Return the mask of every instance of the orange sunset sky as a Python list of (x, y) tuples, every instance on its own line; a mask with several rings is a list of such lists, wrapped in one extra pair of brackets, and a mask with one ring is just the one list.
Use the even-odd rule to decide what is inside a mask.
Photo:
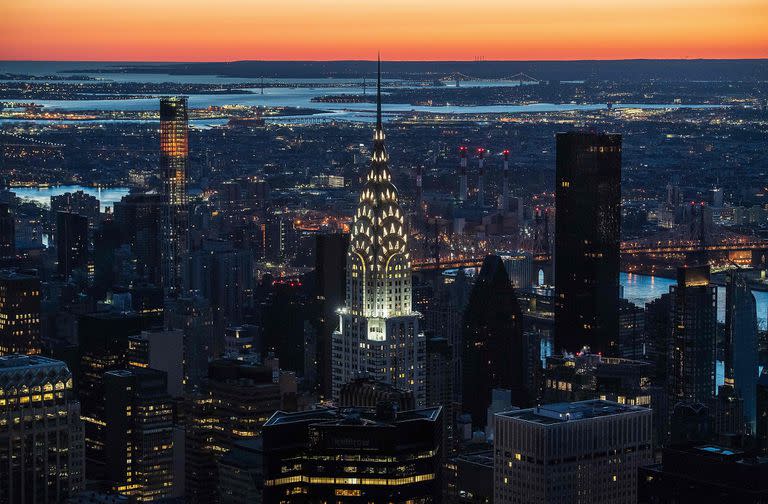
[(768, 58), (768, 0), (377, 0), (0, 0), (0, 60), (226, 61), (250, 59), (295, 60), (371, 59), (379, 48), (388, 60), (462, 60), (481, 56), (487, 59), (532, 60), (654, 58)]

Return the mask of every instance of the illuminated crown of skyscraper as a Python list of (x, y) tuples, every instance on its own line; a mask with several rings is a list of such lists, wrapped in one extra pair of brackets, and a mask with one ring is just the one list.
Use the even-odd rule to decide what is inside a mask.
[(411, 314), (411, 268), (404, 222), (404, 216), (399, 204), (397, 188), (392, 183), (384, 141), (381, 106), (381, 63), (379, 57), (377, 84), (377, 113), (371, 164), (359, 200), (358, 208), (353, 221), (348, 258), (348, 284), (347, 307), (352, 313), (372, 317), (387, 317)]

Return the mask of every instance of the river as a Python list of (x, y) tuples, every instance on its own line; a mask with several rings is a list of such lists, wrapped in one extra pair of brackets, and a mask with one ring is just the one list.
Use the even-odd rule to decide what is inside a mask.
[[(362, 80), (358, 79), (264, 79), (265, 83), (278, 81), (284, 84), (317, 84), (319, 87), (285, 87), (263, 88), (244, 88), (252, 94), (198, 94), (189, 96), (189, 107), (194, 108), (206, 108), (212, 106), (234, 105), (309, 108), (324, 111), (318, 115), (270, 119), (273, 121), (299, 123), (306, 121), (309, 116), (363, 122), (372, 122), (375, 109), (372, 103), (353, 103), (335, 104), (312, 102), (313, 98), (326, 95), (363, 94)], [(401, 103), (384, 103), (383, 108), (385, 120), (415, 112), (441, 114), (509, 114), (572, 111), (591, 111), (608, 109), (606, 103), (536, 103), (520, 105), (459, 106), (455, 105), (433, 106), (418, 106)], [(6, 100), (11, 101), (33, 102), (47, 108), (73, 111), (100, 110), (150, 111), (159, 109), (159, 96), (151, 98), (106, 100), (33, 100), (21, 98)], [(255, 84), (260, 79), (247, 79), (223, 77), (211, 75), (189, 75), (102, 73), (95, 72), (82, 75), (105, 80), (120, 82), (241, 84)], [(91, 63), (0, 62), (0, 72), (40, 75), (52, 75), (59, 71), (81, 68), (107, 68), (115, 63), (95, 65)], [(694, 104), (690, 105), (668, 104), (614, 104), (612, 108), (667, 109), (692, 108), (719, 108), (723, 105)], [(521, 85), (516, 81), (473, 81), (461, 83), (461, 87), (509, 86)], [(193, 126), (206, 127), (217, 125), (218, 121), (191, 122)], [(391, 81), (385, 79), (384, 84), (396, 84), (400, 87), (413, 87), (400, 81)], [(0, 123), (24, 121), (17, 119), (2, 119)], [(370, 81), (366, 90), (373, 93)], [(32, 121), (43, 123), (56, 121)], [(452, 85), (442, 89), (453, 89)]]

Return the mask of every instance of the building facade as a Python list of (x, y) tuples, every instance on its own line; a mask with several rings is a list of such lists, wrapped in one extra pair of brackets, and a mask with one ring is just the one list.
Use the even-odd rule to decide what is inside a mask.
[(138, 502), (152, 502), (171, 496), (173, 482), (173, 405), (167, 392), (166, 376), (164, 372), (151, 369), (134, 369), (128, 370), (117, 370), (104, 373), (106, 437), (105, 446), (106, 475), (113, 491), (132, 497)]
[(555, 283), (555, 352), (576, 352), (587, 345), (595, 352), (616, 354), (619, 322), (619, 262), (621, 206), (621, 135), (572, 132), (557, 134), (556, 175)]
[(494, 459), (494, 504), (543, 503), (568, 503), (583, 504), (602, 502), (633, 504), (637, 502), (638, 469), (652, 462), (652, 414), (651, 409), (598, 400), (550, 404), (534, 408), (498, 413), (495, 418)]
[(38, 354), (41, 350), (40, 332), (41, 302), (41, 286), (40, 279), (36, 276), (18, 272), (8, 271), (0, 273), (0, 355), (4, 355), (16, 353), (31, 354)]
[(728, 277), (726, 292), (725, 379), (725, 384), (733, 388), (734, 392), (743, 400), (744, 421), (750, 434), (755, 434), (756, 424), (756, 406), (758, 371), (758, 328), (756, 302), (755, 298), (743, 274), (736, 272), (731, 272)]
[(672, 310), (672, 323), (671, 342), (667, 361), (670, 392), (670, 405), (680, 401), (707, 404), (715, 394), (715, 366), (717, 323), (717, 287), (710, 284), (710, 275), (709, 266), (678, 268), (678, 284), (670, 287)]
[(165, 208), (163, 223), (163, 285), (167, 292), (178, 292), (182, 287), (185, 256), (189, 252), (188, 239), (188, 229), (189, 225), (187, 188), (189, 147), (188, 142), (188, 114), (186, 97), (162, 97), (160, 103), (160, 160)]
[(73, 393), (72, 374), (63, 362), (40, 356), (29, 356), (14, 354), (0, 357), (0, 500), (9, 503), (60, 503), (82, 490), (84, 474), (84, 458), (83, 429), (80, 417), (80, 406)]
[(440, 475), (442, 416), (440, 407), (404, 412), (382, 409), (378, 411), (322, 409), (296, 413), (276, 412), (263, 428), (264, 470), (264, 502), (330, 502), (433, 503), (441, 501), (441, 486)]

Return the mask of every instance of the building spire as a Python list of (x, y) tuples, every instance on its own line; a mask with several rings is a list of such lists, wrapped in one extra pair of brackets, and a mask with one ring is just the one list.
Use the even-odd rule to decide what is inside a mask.
[(379, 130), (383, 129), (382, 122), (381, 94), (381, 64), (380, 51), (377, 56), (377, 116), (376, 129)]

